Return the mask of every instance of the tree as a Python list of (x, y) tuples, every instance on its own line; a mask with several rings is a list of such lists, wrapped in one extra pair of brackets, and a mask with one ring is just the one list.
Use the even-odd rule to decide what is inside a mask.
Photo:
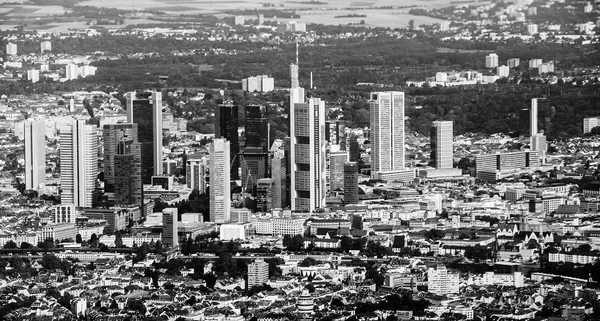
[(94, 232), (91, 236), (89, 241), (92, 248), (96, 248), (98, 245), (98, 237)]
[(17, 244), (14, 241), (10, 240), (7, 242), (6, 242), (3, 248), (6, 249), (14, 249), (18, 248)]
[(310, 257), (307, 257), (299, 263), (298, 266), (303, 267), (308, 267), (313, 266), (317, 264), (317, 262), (314, 258)]
[(76, 236), (76, 243), (81, 244), (82, 242), (82, 238), (81, 234), (78, 233)]

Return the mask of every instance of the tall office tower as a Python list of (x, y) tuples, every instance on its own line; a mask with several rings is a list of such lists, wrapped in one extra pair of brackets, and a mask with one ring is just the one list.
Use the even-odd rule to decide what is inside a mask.
[(264, 178), (268, 176), (268, 152), (266, 152), (260, 147), (247, 147), (240, 156), (241, 160), (242, 178), (241, 176), (242, 186), (247, 192), (252, 192), (255, 185), (259, 179)]
[(530, 117), (530, 136), (533, 136), (538, 133), (538, 98), (534, 98), (531, 100)]
[(47, 51), (51, 51), (51, 42), (49, 41), (43, 41), (40, 43), (40, 47), (41, 53), (43, 53)]
[(235, 180), (240, 178), (238, 172), (240, 164), (239, 149), (238, 126), (238, 107), (230, 101), (226, 101), (224, 104), (217, 106), (218, 110), (215, 128), (215, 138), (225, 138), (230, 144), (230, 158), (233, 162), (230, 171), (230, 177)]
[(543, 133), (539, 133), (532, 136), (531, 135), (530, 144), (530, 149), (533, 151), (537, 151), (539, 152), (539, 156), (543, 164), (545, 163), (545, 159), (547, 151), (547, 141), (546, 137)]
[(73, 64), (67, 64), (65, 67), (65, 78), (68, 80), (73, 80), (77, 79), (79, 75), (79, 71), (77, 65)]
[(118, 150), (119, 143), (138, 143), (138, 124), (130, 123), (119, 123), (117, 124), (108, 124), (103, 126), (103, 133), (104, 155), (103, 163), (104, 167), (105, 188), (105, 192), (114, 192), (115, 168), (114, 160)]
[(273, 208), (286, 208), (288, 203), (287, 192), (286, 193), (288, 177), (287, 174), (287, 160), (285, 156), (284, 143), (283, 141), (278, 139), (273, 144), (271, 151), (272, 155), (271, 164), (271, 177), (273, 181), (273, 197), (272, 204)]
[(98, 147), (97, 126), (93, 125), (86, 125), (85, 120), (73, 120), (71, 124), (61, 128), (60, 133), (61, 197), (61, 203), (65, 205), (72, 204), (79, 208), (89, 208), (95, 205), (97, 198), (96, 180), (98, 173)]
[(113, 181), (114, 183), (113, 188), (115, 204), (120, 205), (129, 205), (134, 204), (139, 206), (143, 215), (147, 214), (143, 205), (143, 195), (141, 146), (140, 142), (122, 141), (118, 143), (113, 160), (114, 172)]
[(317, 98), (311, 98), (305, 103), (294, 103), (291, 114), (291, 123), (293, 128), (291, 142), (291, 194), (292, 210), (312, 211), (325, 206), (326, 188), (326, 143), (324, 135), (325, 119), (325, 102)]
[(261, 147), (264, 153), (269, 149), (269, 145), (268, 120), (265, 116), (263, 118), (262, 107), (258, 105), (247, 105), (245, 109), (246, 114), (245, 133), (245, 147)]
[(269, 264), (262, 259), (256, 259), (253, 263), (248, 264), (248, 286), (249, 288), (253, 286), (260, 285), (267, 282), (269, 277)]
[(360, 159), (360, 145), (358, 142), (356, 135), (351, 135), (348, 141), (349, 156), (349, 160), (352, 162), (358, 162)]
[(231, 196), (230, 189), (230, 142), (222, 138), (215, 138), (209, 147), (210, 160), (209, 158), (210, 167), (209, 171), (210, 175), (209, 202), (210, 206), (210, 222), (223, 223), (230, 219), (230, 200)]
[(189, 157), (186, 162), (186, 183), (188, 188), (193, 189), (197, 189), (201, 194), (206, 192), (206, 188), (207, 182), (206, 178), (208, 173), (208, 165), (209, 163), (208, 158), (204, 157), (196, 158)]
[(485, 62), (486, 68), (494, 68), (498, 66), (498, 55), (494, 53), (491, 53), (485, 57)]
[(325, 137), (328, 142), (333, 145), (340, 145), (340, 150), (345, 151), (346, 149), (346, 142), (345, 125), (343, 121), (327, 121), (325, 129)]
[(431, 134), (431, 159), (433, 162), (433, 166), (437, 169), (449, 169), (453, 168), (453, 121), (435, 121), (432, 123)]
[(372, 160), (372, 177), (377, 178), (391, 176), (387, 174), (404, 170), (405, 154), (404, 148), (405, 138), (404, 111), (404, 92), (377, 92), (371, 94), (370, 107), (371, 138)]
[(142, 180), (144, 184), (150, 184), (153, 175), (162, 175), (163, 171), (162, 154), (162, 150), (163, 146), (162, 141), (163, 124), (162, 117), (162, 92), (144, 92), (140, 93), (130, 92), (127, 95), (127, 123), (136, 123), (138, 126), (138, 141), (141, 145), (142, 169)]
[(531, 136), (530, 132), (529, 134), (530, 128), (530, 110), (529, 108), (519, 109), (519, 117), (518, 132), (519, 136), (524, 136), (522, 137)]
[(329, 153), (329, 192), (344, 188), (344, 165), (348, 160), (347, 152), (343, 151), (333, 151)]
[(162, 243), (168, 246), (174, 247), (178, 246), (178, 208), (166, 208), (162, 210), (163, 218), (163, 226)]
[(269, 178), (262, 178), (257, 181), (256, 188), (255, 207), (257, 212), (266, 212), (270, 211), (273, 207), (273, 188), (274, 186), (273, 179)]
[(448, 271), (445, 266), (438, 265), (436, 269), (430, 267), (427, 274), (428, 278), (428, 292), (438, 295), (442, 295), (458, 293), (459, 289), (459, 273), (453, 273)]
[(344, 204), (358, 204), (358, 164), (355, 162), (347, 162), (344, 166)]
[(45, 183), (46, 168), (45, 167), (45, 120), (29, 120), (24, 122), (25, 172), (25, 187), (27, 190), (38, 189), (41, 184)]
[(600, 126), (600, 117), (590, 117), (588, 118), (584, 118), (583, 121), (583, 134), (585, 134), (590, 133), (593, 128)]

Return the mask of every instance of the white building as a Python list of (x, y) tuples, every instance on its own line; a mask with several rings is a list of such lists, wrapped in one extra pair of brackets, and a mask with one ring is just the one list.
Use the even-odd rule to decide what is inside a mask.
[(270, 77), (266, 75), (257, 75), (259, 76), (254, 76), (246, 78), (242, 80), (242, 89), (247, 92), (269, 92), (274, 90), (274, 78)]
[(71, 204), (77, 207), (91, 208), (97, 199), (96, 181), (98, 173), (98, 139), (97, 134), (98, 130), (96, 125), (86, 125), (85, 120), (73, 120), (71, 125), (61, 128), (60, 133), (60, 153), (61, 187), (61, 204)]
[(538, 25), (536, 24), (530, 24), (527, 26), (528, 34), (530, 35), (534, 35), (538, 33)]
[(39, 77), (40, 71), (35, 69), (29, 69), (31, 70), (27, 70), (27, 80), (32, 81), (30, 82), (35, 83), (39, 82)]
[(485, 57), (485, 62), (486, 68), (494, 68), (498, 66), (498, 55), (494, 53), (491, 53)]
[(219, 231), (220, 239), (229, 241), (232, 240), (244, 240), (248, 238), (251, 233), (252, 227), (251, 223), (239, 223), (235, 224), (224, 224), (220, 226)]
[(267, 282), (269, 277), (269, 264), (262, 259), (256, 259), (253, 263), (248, 264), (248, 288), (256, 285), (261, 285)]
[(6, 43), (6, 54), (9, 55), (17, 55), (17, 44), (12, 43), (8, 43), (7, 45)]
[(536, 69), (543, 63), (542, 59), (530, 59), (528, 63), (529, 63), (529, 68), (532, 69)]
[(46, 173), (45, 160), (46, 156), (45, 149), (45, 120), (29, 120), (24, 122), (25, 174), (25, 187), (27, 190), (34, 189), (38, 189), (40, 185), (45, 183), (45, 177)]
[(70, 205), (58, 205), (54, 206), (54, 211), (53, 222), (58, 224), (63, 223), (75, 223), (75, 220), (78, 215), (78, 214), (74, 205), (72, 204), (68, 204)]
[(447, 270), (445, 266), (440, 265), (436, 269), (432, 268), (429, 268), (428, 273), (428, 292), (438, 295), (454, 294), (459, 292), (459, 273), (452, 273)]
[(453, 121), (432, 121), (431, 138), (431, 158), (434, 163), (434, 167), (438, 169), (446, 169), (453, 168)]
[(508, 77), (510, 72), (510, 68), (507, 66), (503, 65), (497, 67), (497, 75), (499, 78)]
[(304, 229), (305, 231), (304, 225), (305, 221), (304, 219), (286, 218), (274, 218), (270, 221), (272, 221), (272, 234), (277, 236), (280, 235), (287, 235), (291, 236), (300, 235), (304, 235)]
[(223, 138), (219, 138), (213, 140), (209, 147), (210, 161), (210, 187), (209, 191), (210, 205), (210, 222), (223, 223), (230, 220), (230, 193), (230, 142)]
[(199, 158), (191, 158), (187, 160), (186, 171), (186, 184), (188, 188), (193, 189), (197, 189), (201, 194), (206, 192), (206, 187), (207, 183), (206, 179), (208, 175), (209, 161), (207, 157), (203, 157)]
[(67, 64), (65, 67), (65, 76), (66, 80), (74, 80), (78, 78), (79, 74), (79, 70), (76, 64)]
[(519, 66), (520, 64), (520, 59), (518, 58), (512, 58), (508, 60), (507, 61), (507, 66), (510, 68), (515, 68)]
[(48, 52), (50, 52), (52, 49), (51, 42), (49, 41), (43, 41), (40, 43), (40, 47), (41, 53)]
[(583, 134), (589, 133), (595, 127), (596, 127), (600, 126), (600, 116), (596, 117), (584, 118), (583, 121)]

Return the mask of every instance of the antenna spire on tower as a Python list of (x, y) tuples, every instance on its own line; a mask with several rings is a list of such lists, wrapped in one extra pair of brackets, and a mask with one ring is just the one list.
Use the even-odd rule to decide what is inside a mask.
[(299, 56), (298, 49), (299, 45), (297, 40), (296, 42), (296, 64), (298, 67), (299, 63)]

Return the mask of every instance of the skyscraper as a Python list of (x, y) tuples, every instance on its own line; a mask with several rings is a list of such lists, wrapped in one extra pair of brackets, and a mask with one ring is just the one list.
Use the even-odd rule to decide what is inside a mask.
[[(538, 127), (538, 98), (534, 98), (531, 100), (530, 121), (530, 150), (539, 152), (539, 156), (543, 163), (545, 162), (545, 158), (547, 149), (546, 137), (544, 134), (544, 130), (540, 131)], [(543, 128), (548, 128), (550, 115), (549, 116), (548, 108), (544, 108), (542, 112), (544, 121), (542, 122)]]
[(331, 144), (340, 146), (340, 150), (346, 151), (346, 144), (345, 123), (342, 121), (326, 121), (325, 134), (326, 140)]
[(61, 180), (61, 204), (72, 204), (80, 208), (89, 208), (94, 206), (97, 200), (96, 180), (98, 173), (98, 149), (97, 126), (93, 125), (86, 125), (85, 120), (75, 120), (70, 124), (60, 129), (60, 158)]
[(239, 175), (238, 171), (240, 162), (239, 153), (238, 122), (238, 107), (230, 101), (227, 101), (218, 106), (218, 113), (215, 126), (215, 138), (225, 138), (230, 144), (230, 158), (233, 162), (230, 171), (230, 177), (233, 179), (239, 179)]
[(127, 95), (127, 119), (128, 123), (136, 123), (138, 126), (138, 140), (141, 145), (142, 177), (143, 184), (150, 184), (153, 175), (162, 175), (163, 170), (162, 155), (162, 133), (163, 129), (162, 114), (162, 92), (144, 92), (140, 93), (130, 92)]
[(241, 176), (242, 186), (247, 192), (252, 192), (255, 185), (259, 179), (267, 177), (268, 171), (268, 152), (263, 151), (262, 147), (247, 147), (240, 156), (241, 160), (242, 178)]
[(292, 159), (291, 164), (291, 194), (292, 210), (314, 211), (314, 210), (325, 206), (326, 182), (326, 160), (325, 156), (326, 143), (324, 135), (325, 119), (325, 103), (318, 98), (311, 98), (305, 103), (294, 103), (291, 113), (291, 126), (293, 130), (291, 133), (291, 154)]
[(206, 192), (206, 179), (208, 171), (208, 165), (209, 163), (208, 158), (204, 157), (199, 158), (193, 157), (187, 158), (186, 171), (186, 179), (187, 187), (191, 189), (197, 189), (201, 194)]
[(329, 161), (328, 167), (329, 169), (329, 192), (344, 188), (344, 165), (348, 160), (347, 152), (343, 151), (333, 151), (329, 153), (328, 161)]
[(25, 188), (28, 190), (33, 189), (37, 189), (41, 184), (45, 183), (45, 176), (46, 172), (45, 163), (45, 124), (44, 120), (29, 120), (24, 122), (24, 136), (25, 140), (24, 144), (25, 150)]
[(104, 167), (105, 192), (114, 192), (115, 168), (115, 157), (118, 153), (118, 147), (120, 143), (130, 144), (138, 142), (138, 124), (130, 123), (119, 123), (117, 124), (108, 124), (103, 126), (103, 133), (104, 155), (103, 163)]
[(453, 121), (435, 121), (432, 123), (431, 134), (431, 159), (433, 162), (433, 166), (437, 169), (449, 169), (453, 168)]
[[(406, 170), (405, 165), (405, 153), (404, 149), (405, 139), (404, 108), (404, 92), (376, 92), (371, 94), (370, 107), (371, 139), (372, 165), (372, 177), (377, 179), (390, 180), (397, 180), (409, 178), (410, 174)], [(406, 171), (408, 176), (404, 175)]]
[(344, 166), (344, 204), (358, 204), (358, 164), (355, 162), (347, 162)]
[(269, 178), (262, 178), (257, 181), (256, 195), (255, 202), (256, 211), (261, 212), (266, 212), (270, 211), (273, 207), (273, 180)]
[(262, 147), (263, 152), (268, 150), (269, 146), (268, 123), (268, 119), (262, 115), (261, 106), (252, 104), (245, 107), (246, 116), (245, 129), (245, 147)]
[(209, 219), (211, 222), (224, 223), (230, 219), (230, 168), (230, 142), (222, 138), (215, 138), (209, 147), (210, 162), (210, 184), (209, 193), (210, 215)]
[(166, 208), (162, 211), (163, 217), (162, 215), (163, 221), (163, 226), (162, 243), (169, 246), (174, 247), (178, 246), (178, 208)]
[(278, 139), (273, 144), (271, 150), (272, 154), (271, 165), (271, 177), (273, 181), (273, 208), (284, 208), (288, 206), (287, 187), (288, 183), (287, 168), (287, 158), (285, 157), (284, 142)]
[(538, 133), (538, 98), (534, 98), (531, 100), (530, 117), (530, 136), (533, 136)]
[(356, 135), (351, 135), (348, 141), (350, 142), (348, 142), (349, 148), (348, 146), (349, 152), (349, 160), (352, 162), (358, 162), (360, 158), (360, 144), (358, 143)]
[(128, 205), (133, 204), (138, 205), (144, 214), (147, 214), (143, 205), (143, 189), (142, 176), (141, 153), (141, 144), (137, 142), (127, 141), (122, 141), (118, 143), (113, 163), (114, 167), (114, 184), (113, 188), (114, 194), (115, 204), (120, 205)]

